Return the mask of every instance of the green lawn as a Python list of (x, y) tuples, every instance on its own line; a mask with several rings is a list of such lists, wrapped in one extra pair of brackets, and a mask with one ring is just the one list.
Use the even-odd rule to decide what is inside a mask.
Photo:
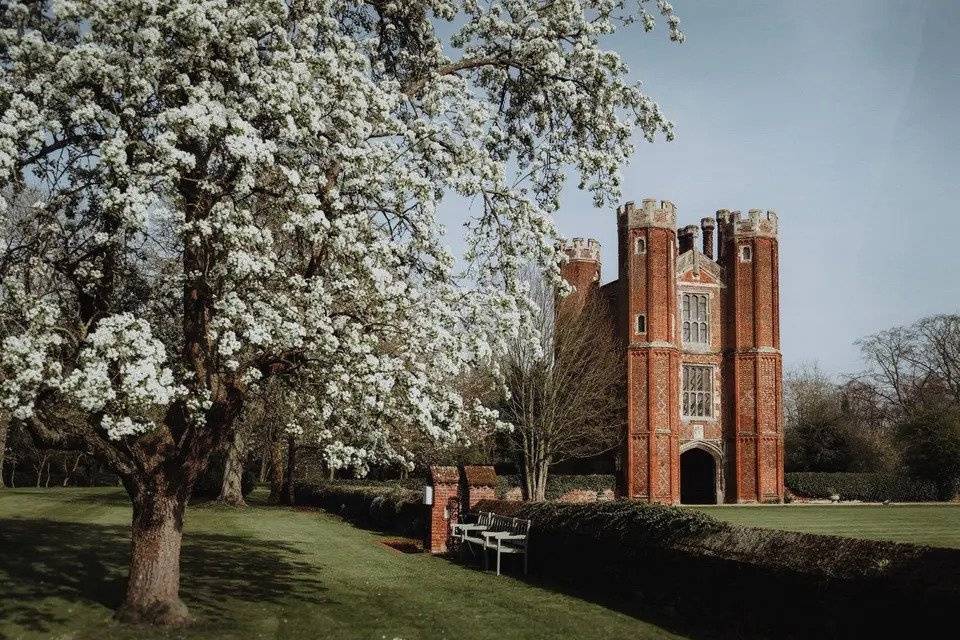
[(129, 507), (123, 492), (111, 489), (0, 490), (0, 640), (27, 638), (93, 639), (212, 638), (361, 638), (375, 640), (431, 638), (677, 638), (659, 627), (626, 614), (506, 576), (500, 577), (425, 554), (404, 554), (379, 544), (382, 538), (321, 513), (261, 505), (242, 511), (210, 506), (190, 507), (187, 517), (181, 594), (198, 622), (187, 630), (163, 632), (121, 626), (110, 618), (121, 599), (128, 548)]
[(758, 527), (871, 539), (960, 548), (960, 504), (862, 505), (791, 505), (727, 505), (695, 507), (713, 516), (731, 523)]

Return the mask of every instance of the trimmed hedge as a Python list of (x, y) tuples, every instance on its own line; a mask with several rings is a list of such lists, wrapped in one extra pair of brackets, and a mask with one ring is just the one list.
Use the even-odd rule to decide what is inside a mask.
[(857, 500), (867, 502), (910, 502), (937, 501), (936, 487), (931, 483), (917, 480), (905, 475), (888, 473), (836, 473), (814, 472), (792, 472), (785, 474), (785, 485), (795, 494), (803, 498), (816, 499), (828, 499), (836, 493), (843, 500)]
[(888, 637), (898, 632), (914, 638), (919, 630), (945, 625), (960, 605), (960, 550), (947, 549), (742, 527), (722, 522), (701, 512), (625, 501), (578, 504), (485, 501), (476, 508), (531, 519), (530, 570), (552, 580), (570, 583), (573, 589), (589, 597), (599, 594), (613, 595), (642, 610), (668, 613), (682, 623), (711, 629), (733, 637), (748, 635), (788, 637)]
[[(546, 500), (556, 500), (566, 493), (573, 490), (582, 490), (595, 491), (599, 494), (608, 489), (615, 490), (616, 486), (616, 476), (608, 474), (549, 474), (547, 478)], [(522, 487), (522, 478), (518, 475), (498, 475), (497, 493), (498, 497), (504, 497), (509, 490), (516, 487)]]
[[(549, 474), (546, 495), (547, 500), (556, 500), (571, 490), (582, 490), (595, 491), (599, 494), (608, 489), (616, 490), (616, 476), (608, 474)], [(419, 497), (421, 488), (431, 482), (428, 478), (412, 477), (404, 479), (376, 480), (367, 478), (359, 479), (342, 479), (318, 481), (306, 481), (301, 484), (318, 486), (363, 487), (390, 489), (405, 489), (415, 491)], [(520, 475), (497, 475), (496, 493), (498, 497), (504, 497), (509, 490), (521, 487), (522, 481)]]
[(297, 506), (309, 505), (321, 508), (362, 526), (421, 539), (425, 532), (427, 514), (420, 491), (382, 483), (371, 484), (358, 481), (332, 481), (328, 483), (314, 484), (299, 483), (294, 486), (294, 501)]

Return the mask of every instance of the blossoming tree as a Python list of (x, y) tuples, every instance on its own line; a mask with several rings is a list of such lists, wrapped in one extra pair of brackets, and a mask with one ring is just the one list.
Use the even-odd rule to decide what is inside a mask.
[[(0, 9), (0, 186), (3, 196), (0, 392), (4, 408), (44, 446), (85, 449), (108, 463), (121, 479), (133, 503), (132, 550), (122, 619), (165, 624), (183, 623), (189, 616), (179, 597), (179, 561), (185, 503), (209, 456), (228, 442), (247, 395), (268, 378), (288, 379), (313, 426), (328, 424), (329, 453), (340, 467), (403, 454), (384, 430), (402, 424), (440, 440), (454, 440), (471, 411), (448, 383), (496, 349), (496, 341), (529, 314), (518, 272), (530, 260), (556, 275), (555, 233), (551, 221), (566, 174), (575, 174), (600, 206), (618, 197), (618, 168), (631, 155), (631, 133), (638, 128), (648, 140), (671, 131), (657, 106), (629, 81), (621, 58), (601, 46), (602, 37), (635, 20), (650, 31), (654, 12), (664, 15), (672, 40), (682, 38), (667, 2), (663, 0), (10, 0)], [(475, 202), (465, 273), (457, 273), (436, 217), (437, 203), (451, 193)], [(27, 190), (40, 193), (22, 216), (10, 205)]]

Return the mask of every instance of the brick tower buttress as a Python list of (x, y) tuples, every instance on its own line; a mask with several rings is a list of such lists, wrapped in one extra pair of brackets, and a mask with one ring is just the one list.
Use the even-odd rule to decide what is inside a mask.
[(734, 484), (732, 499), (738, 502), (779, 502), (783, 500), (783, 433), (782, 368), (779, 328), (778, 218), (773, 211), (751, 210), (748, 215), (722, 210), (717, 213), (722, 241), (720, 260), (724, 268), (727, 298), (724, 307), (724, 385), (728, 401), (727, 423), (732, 427), (726, 435), (734, 452), (729, 469)]
[(677, 253), (676, 210), (671, 202), (645, 199), (639, 207), (631, 202), (618, 209), (618, 224), (622, 293), (626, 299), (621, 308), (627, 328), (627, 419), (623, 489), (626, 496), (659, 503), (673, 504), (679, 502), (679, 379), (680, 353), (676, 328), (677, 291), (675, 274)]
[(595, 295), (599, 287), (601, 266), (600, 261), (600, 243), (595, 239), (574, 238), (563, 247), (569, 260), (561, 266), (561, 276), (576, 289), (559, 304), (563, 306), (569, 306), (577, 311), (581, 310), (591, 297)]

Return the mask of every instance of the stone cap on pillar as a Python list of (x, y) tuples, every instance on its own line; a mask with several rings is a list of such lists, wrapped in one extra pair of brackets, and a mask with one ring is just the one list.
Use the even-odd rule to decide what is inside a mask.
[(431, 481), (434, 486), (443, 484), (446, 485), (456, 485), (459, 481), (459, 473), (456, 467), (452, 466), (430, 466), (430, 473)]
[(470, 487), (496, 487), (497, 483), (497, 476), (493, 466), (464, 465), (463, 468), (463, 475), (465, 483)]

